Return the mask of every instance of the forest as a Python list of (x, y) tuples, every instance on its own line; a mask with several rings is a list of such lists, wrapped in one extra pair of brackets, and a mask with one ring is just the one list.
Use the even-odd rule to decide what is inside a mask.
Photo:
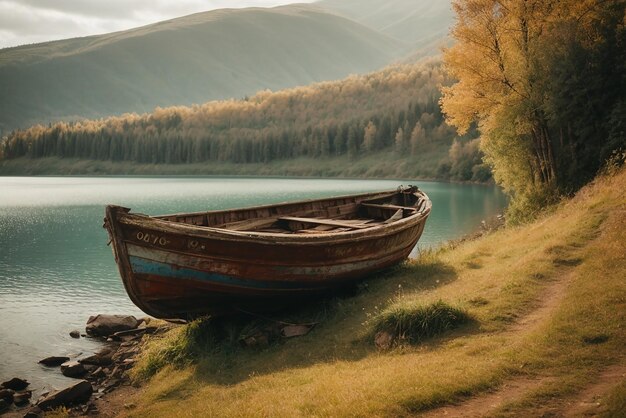
[(253, 96), (238, 100), (216, 101), (189, 107), (158, 108), (146, 115), (130, 114), (105, 119), (62, 122), (13, 132), (0, 143), (0, 159), (53, 157), (94, 160), (126, 161), (144, 164), (170, 164), (219, 163), (252, 164), (299, 158), (317, 159), (342, 156), (349, 162), (370, 155), (385, 151), (391, 167), (396, 159), (410, 159), (431, 148), (443, 149), (442, 157), (429, 177), (459, 180), (486, 181), (490, 179), (490, 171), (482, 162), (475, 131), (458, 139), (453, 128), (447, 126), (439, 106), (440, 86), (450, 84), (439, 61), (420, 64), (392, 66), (376, 73), (275, 92), (262, 91)]
[(480, 146), (497, 182), (502, 185), (513, 198), (509, 213), (517, 218), (531, 217), (540, 209), (575, 191), (594, 178), (606, 161), (626, 151), (626, 59), (625, 2), (621, 0), (457, 0), (452, 3), (458, 18), (451, 34), (457, 43), (443, 53), (446, 73), (456, 81), (452, 85), (443, 87), (442, 108), (449, 123), (463, 133), (478, 126), (480, 133)]

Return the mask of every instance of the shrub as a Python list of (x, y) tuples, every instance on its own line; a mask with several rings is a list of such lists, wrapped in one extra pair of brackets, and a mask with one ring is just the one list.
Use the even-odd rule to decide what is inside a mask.
[(419, 305), (414, 302), (396, 303), (380, 313), (373, 320), (373, 333), (388, 332), (397, 339), (405, 340), (414, 344), (456, 328), (471, 321), (471, 317), (463, 310), (452, 306), (440, 300), (428, 305)]
[(174, 367), (183, 367), (189, 364), (199, 357), (211, 351), (215, 345), (216, 341), (216, 333), (215, 328), (209, 317), (203, 317), (195, 320), (189, 324), (172, 330), (159, 340), (151, 340), (149, 344), (144, 351), (136, 368), (133, 369), (133, 374), (135, 378), (142, 379), (150, 377), (166, 366), (170, 365)]

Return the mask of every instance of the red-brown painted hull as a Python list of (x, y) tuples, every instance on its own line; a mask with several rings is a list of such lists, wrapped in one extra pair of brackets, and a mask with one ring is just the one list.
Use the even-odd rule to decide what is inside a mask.
[(344, 206), (383, 196), (379, 193), (341, 198), (302, 202), (233, 211), (208, 212), (204, 214), (171, 215), (157, 218), (133, 214), (128, 209), (112, 206), (107, 207), (105, 221), (111, 236), (114, 252), (125, 287), (133, 302), (148, 314), (162, 318), (186, 318), (207, 314), (223, 314), (238, 309), (259, 311), (343, 286), (374, 272), (396, 264), (406, 258), (421, 236), (430, 208), (430, 201), (420, 193), (419, 210), (396, 222), (371, 227), (366, 229), (309, 235), (296, 233), (285, 234), (250, 231), (233, 231), (227, 229), (195, 225), (194, 218), (202, 218), (204, 222), (238, 222), (240, 218), (263, 219), (264, 213), (297, 214), (312, 210), (333, 211), (335, 206)]

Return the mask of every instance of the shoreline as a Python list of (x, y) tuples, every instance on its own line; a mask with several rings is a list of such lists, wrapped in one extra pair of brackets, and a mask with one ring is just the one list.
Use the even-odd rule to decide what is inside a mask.
[[(23, 157), (11, 160), (0, 160), (0, 177), (28, 177), (32, 176), (53, 177), (119, 177), (132, 176), (143, 177), (183, 177), (274, 178), (356, 180), (386, 180), (435, 182), (453, 184), (496, 186), (492, 178), (485, 182), (456, 180), (447, 178), (442, 178), (432, 174), (420, 173), (409, 167), (417, 167), (421, 162), (408, 159), (391, 159), (392, 165), (377, 166), (370, 169), (360, 166), (369, 161), (374, 163), (380, 160), (374, 155), (364, 156), (364, 161), (333, 157), (321, 161), (312, 159), (277, 160), (267, 163), (258, 163), (242, 164), (215, 162), (180, 164), (142, 164), (131, 162), (119, 162), (48, 157), (35, 159)], [(342, 169), (337, 167), (348, 164)], [(435, 171), (432, 166), (428, 171)], [(352, 165), (359, 166), (353, 169)]]
[(4, 417), (43, 416), (45, 412), (59, 408), (65, 408), (70, 415), (101, 415), (101, 408), (108, 409), (109, 397), (120, 390), (127, 392), (131, 390), (132, 381), (129, 374), (135, 363), (145, 341), (143, 336), (162, 334), (180, 325), (146, 317), (138, 319), (130, 315), (97, 315), (88, 319), (85, 333), (78, 335), (79, 331), (70, 331), (71, 338), (90, 338), (99, 342), (100, 348), (94, 352), (80, 353), (75, 356), (53, 356), (37, 361), (41, 366), (59, 373), (71, 380), (68, 384), (57, 390), (43, 391), (37, 398), (31, 397), (38, 389), (30, 387), (27, 376), (16, 376), (1, 384), (8, 386), (0, 388), (0, 394), (13, 395), (9, 403), (0, 408), (0, 415)]

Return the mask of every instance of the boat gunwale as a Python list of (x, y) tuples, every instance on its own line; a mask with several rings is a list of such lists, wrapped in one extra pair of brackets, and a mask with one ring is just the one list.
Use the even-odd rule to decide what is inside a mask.
[(124, 213), (118, 215), (117, 221), (126, 226), (133, 226), (159, 230), (163, 232), (210, 239), (226, 239), (236, 241), (248, 241), (260, 244), (276, 245), (281, 244), (302, 244), (339, 243), (347, 240), (354, 241), (359, 241), (383, 237), (410, 227), (426, 220), (430, 213), (432, 207), (432, 203), (425, 193), (419, 192), (425, 200), (423, 207), (415, 213), (392, 223), (375, 225), (370, 228), (349, 231), (333, 232), (324, 232), (317, 234), (290, 234), (254, 231), (238, 231), (212, 227), (194, 225), (162, 219), (142, 214)]

